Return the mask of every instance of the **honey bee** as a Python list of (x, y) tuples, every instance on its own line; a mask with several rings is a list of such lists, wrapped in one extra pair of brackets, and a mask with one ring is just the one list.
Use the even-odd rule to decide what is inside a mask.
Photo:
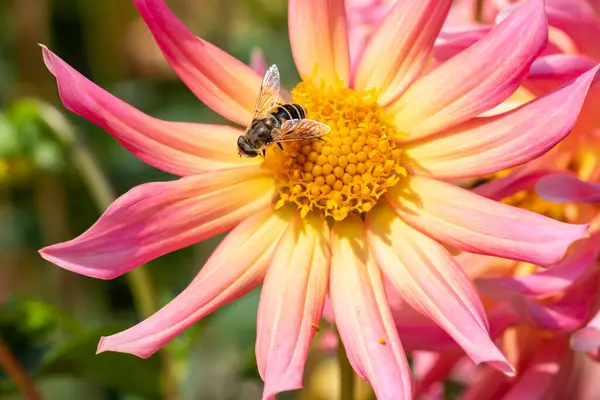
[(285, 150), (280, 143), (292, 141), (297, 141), (315, 138), (320, 138), (330, 132), (330, 127), (325, 124), (306, 118), (307, 113), (304, 107), (298, 104), (286, 104), (278, 103), (280, 88), (280, 75), (276, 65), (272, 65), (265, 74), (260, 90), (253, 115), (252, 121), (243, 134), (237, 139), (238, 152), (239, 156), (254, 157), (260, 155), (265, 156), (267, 147), (275, 142), (281, 150)]

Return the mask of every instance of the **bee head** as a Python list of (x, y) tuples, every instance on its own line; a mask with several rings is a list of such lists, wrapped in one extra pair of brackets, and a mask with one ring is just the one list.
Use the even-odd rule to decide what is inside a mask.
[(244, 135), (238, 137), (237, 146), (238, 144), (238, 153), (241, 157), (242, 155), (246, 157), (255, 157), (259, 155), (258, 150), (254, 147), (252, 146), (248, 140), (248, 137)]

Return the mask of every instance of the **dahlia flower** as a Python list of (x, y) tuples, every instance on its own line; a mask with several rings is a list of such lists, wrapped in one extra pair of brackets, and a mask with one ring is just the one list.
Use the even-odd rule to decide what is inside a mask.
[[(69, 109), (104, 128), (137, 157), (151, 165), (182, 177), (173, 181), (142, 184), (117, 199), (91, 228), (73, 240), (41, 249), (42, 257), (66, 269), (95, 278), (111, 279), (164, 254), (224, 232), (230, 231), (187, 289), (157, 313), (128, 330), (101, 339), (98, 351), (120, 351), (147, 358), (199, 319), (263, 283), (258, 313), (256, 352), (259, 372), (265, 383), (264, 398), (272, 398), (276, 393), (301, 387), (304, 364), (321, 316), (325, 297), (329, 295), (339, 334), (353, 369), (372, 385), (378, 399), (412, 398), (411, 375), (384, 289), (384, 276), (406, 302), (443, 328), (475, 363), (485, 362), (508, 375), (514, 370), (490, 338), (485, 310), (468, 278), (441, 243), (465, 251), (548, 265), (561, 261), (571, 243), (587, 236), (587, 225), (571, 225), (481, 197), (443, 180), (478, 177), (528, 162), (554, 147), (572, 128), (597, 69), (593, 69), (543, 97), (508, 112), (491, 117), (476, 117), (506, 100), (516, 90), (548, 40), (543, 0), (527, 0), (475, 45), (425, 75), (432, 47), (450, 8), (451, 0), (398, 0), (381, 23), (353, 68), (349, 56), (346, 13), (343, 0), (289, 1), (289, 29), (293, 57), (303, 80), (283, 97), (305, 106), (309, 117), (332, 127), (325, 141), (311, 140), (269, 147), (265, 158), (239, 159), (235, 140), (245, 131), (237, 127), (160, 121), (142, 113), (100, 89), (44, 47), (44, 62), (56, 78), (63, 103)], [(161, 0), (133, 0), (170, 65), (197, 97), (219, 114), (244, 127), (249, 124), (261, 79), (252, 69), (186, 29)]]

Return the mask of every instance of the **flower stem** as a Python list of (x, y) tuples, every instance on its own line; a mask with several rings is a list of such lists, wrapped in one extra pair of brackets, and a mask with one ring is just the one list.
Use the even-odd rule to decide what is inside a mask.
[(338, 345), (338, 349), (337, 354), (340, 372), (340, 400), (355, 400), (354, 387), (354, 372), (351, 366), (347, 357), (343, 343), (339, 339)]
[[(63, 115), (52, 107), (43, 103), (36, 101), (37, 110), (43, 121), (49, 125), (55, 133), (66, 146), (72, 158), (74, 165), (81, 175), (98, 209), (102, 212), (116, 199), (116, 195), (108, 180), (87, 148), (77, 136), (75, 131)], [(126, 275), (137, 312), (143, 318), (150, 317), (159, 307), (154, 286), (145, 265), (141, 265)], [(179, 398), (178, 391), (178, 378), (172, 353), (165, 348), (161, 353), (163, 377), (163, 384), (166, 399), (173, 400)]]
[(0, 366), (5, 372), (14, 382), (24, 397), (25, 398), (31, 400), (41, 400), (42, 398), (33, 383), (33, 382), (24, 369), (14, 357), (7, 344), (0, 338)]

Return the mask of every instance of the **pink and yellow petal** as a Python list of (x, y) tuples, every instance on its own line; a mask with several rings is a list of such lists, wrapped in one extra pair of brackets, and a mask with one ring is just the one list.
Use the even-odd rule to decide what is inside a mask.
[(336, 223), (332, 230), (331, 249), (332, 253), (330, 287), (330, 294), (337, 327), (351, 365), (360, 376), (371, 384), (378, 399), (383, 400), (411, 399), (413, 391), (410, 370), (392, 318), (385, 292), (381, 272), (368, 253), (364, 224), (356, 217), (350, 216), (343, 221)]
[(508, 112), (490, 117), (475, 118), (432, 137), (426, 141), (416, 143), (405, 150), (407, 157), (418, 161), (414, 164), (417, 173), (442, 179), (455, 179), (487, 175), (525, 163), (547, 152), (569, 134), (576, 122), (588, 90), (597, 72), (598, 66), (550, 94), (549, 94)]
[(265, 174), (265, 170), (259, 167), (234, 168), (187, 177), (174, 181), (143, 184), (131, 190), (116, 200), (92, 227), (78, 237), (67, 242), (56, 244), (40, 250), (42, 257), (68, 270), (88, 276), (104, 279), (111, 279), (121, 275), (142, 264), (160, 256), (229, 230), (253, 213), (271, 207), (275, 186), (273, 178)]
[[(236, 150), (236, 139), (243, 132), (229, 126), (168, 122), (152, 118), (108, 93), (91, 82), (45, 47), (42, 47), (44, 59), (47, 67), (56, 78), (60, 96), (66, 108), (98, 125), (107, 131), (134, 155), (149, 164), (167, 172), (183, 176), (214, 170), (244, 165), (240, 160)], [(248, 166), (254, 163), (244, 161)]]
[(383, 272), (408, 303), (414, 308), (425, 314), (452, 336), (476, 364), (486, 362), (505, 373), (514, 374), (514, 370), (490, 338), (488, 322), (481, 301), (468, 278), (445, 248), (426, 235), (413, 229), (396, 216), (393, 210), (385, 205), (372, 210), (367, 216), (368, 238), (374, 255)]
[(181, 79), (201, 101), (218, 113), (232, 121), (245, 126), (251, 121), (257, 94), (261, 84), (262, 78), (248, 66), (206, 41), (197, 37), (185, 27), (169, 9), (163, 0), (134, 0), (135, 5), (143, 18), (168, 62)]
[(383, 104), (388, 103), (403, 92), (421, 73), (425, 67), (431, 52), (434, 41), (438, 35), (450, 8), (452, 0), (439, 0), (407, 1), (403, 0), (395, 3), (371, 37), (367, 44), (356, 71), (353, 86), (355, 90), (362, 91), (376, 88), (379, 92), (378, 103)]
[(574, 241), (587, 237), (587, 225), (573, 225), (564, 223), (521, 209), (490, 200), (453, 185), (423, 177), (408, 177), (406, 186), (398, 185), (388, 190), (387, 197), (398, 215), (410, 225), (441, 242), (462, 250), (473, 253), (491, 255), (534, 263), (540, 265), (549, 265), (559, 262), (564, 256), (568, 248)]
[(496, 106), (509, 97), (519, 86), (526, 75), (531, 64), (547, 43), (547, 26), (543, 0), (526, 0), (507, 18), (493, 29), (487, 36), (416, 81), (395, 101), (388, 106), (389, 112), (394, 115), (397, 127), (401, 130), (410, 133), (408, 140), (416, 140), (451, 127), (474, 117)]
[(311, 343), (319, 326), (329, 282), (329, 234), (324, 219), (310, 213), (306, 219), (297, 218), (288, 227), (278, 244), (270, 264), (261, 293), (258, 314), (258, 329), (256, 347), (256, 354), (259, 371), (265, 383), (263, 399), (273, 399), (277, 393), (301, 388), (304, 369)]
[(326, 82), (331, 83), (339, 79), (343, 81), (346, 87), (350, 85), (350, 64), (347, 29), (347, 23), (344, 0), (290, 0), (288, 7), (288, 22), (291, 48), (298, 72), (304, 77), (312, 77), (315, 69), (317, 73), (317, 83), (321, 78)]
[(156, 313), (137, 325), (122, 332), (102, 338), (98, 346), (98, 352), (111, 351), (129, 353), (144, 358), (151, 356), (176, 336), (205, 316), (222, 306), (248, 293), (262, 282), (269, 263), (278, 242), (287, 227), (293, 213), (285, 209), (274, 213), (270, 210), (262, 211), (251, 216), (229, 233), (217, 248), (188, 287), (173, 300)]

